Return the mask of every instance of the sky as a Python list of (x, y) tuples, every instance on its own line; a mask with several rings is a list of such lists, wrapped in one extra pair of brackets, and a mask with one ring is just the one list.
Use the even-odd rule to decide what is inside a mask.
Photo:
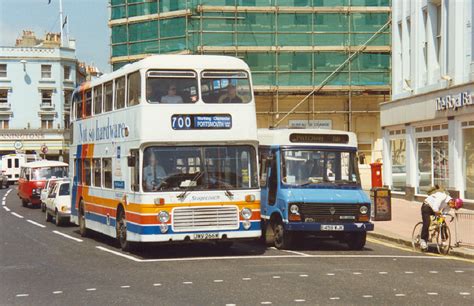
[[(110, 32), (107, 25), (108, 19), (108, 0), (63, 0), (63, 8), (64, 16), (68, 15), (68, 19), (70, 36), (76, 40), (76, 55), (79, 60), (97, 66), (101, 72), (107, 72), (112, 71), (108, 63), (110, 51)], [(33, 30), (38, 38), (43, 38), (46, 32), (60, 32), (59, 9), (59, 0), (51, 0), (51, 4), (48, 5), (48, 0), (0, 0), (0, 46), (14, 46), (16, 38), (20, 37), (23, 29)]]

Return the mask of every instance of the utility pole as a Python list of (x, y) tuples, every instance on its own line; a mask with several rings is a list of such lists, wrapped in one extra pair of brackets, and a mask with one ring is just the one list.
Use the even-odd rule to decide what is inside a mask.
[(64, 42), (63, 31), (63, 13), (62, 0), (59, 0), (59, 4), (60, 26), (60, 46), (63, 47), (64, 45), (63, 40)]

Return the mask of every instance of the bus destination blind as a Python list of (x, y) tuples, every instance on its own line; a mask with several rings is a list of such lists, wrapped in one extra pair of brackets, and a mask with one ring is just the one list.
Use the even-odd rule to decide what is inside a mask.
[(171, 119), (172, 130), (194, 130), (217, 129), (232, 129), (232, 119), (231, 115), (227, 114), (207, 114), (203, 115), (197, 114), (191, 115), (173, 115)]
[(302, 134), (294, 133), (290, 135), (290, 142), (295, 143), (320, 143), (341, 144), (347, 144), (349, 141), (349, 136), (344, 134)]

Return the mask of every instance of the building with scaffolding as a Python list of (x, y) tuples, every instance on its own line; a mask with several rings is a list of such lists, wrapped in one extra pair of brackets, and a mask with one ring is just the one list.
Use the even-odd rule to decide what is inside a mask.
[(357, 133), (361, 151), (365, 153), (365, 161), (369, 162), (381, 157), (381, 140), (379, 118), (379, 103), (390, 99), (390, 66), (391, 38), (390, 29), (391, 0), (148, 0), (110, 0), (111, 62), (114, 70), (129, 62), (138, 60), (150, 54), (171, 53), (200, 54), (221, 54), (237, 56), (248, 63), (252, 71), (259, 127), (278, 126), (308, 126), (349, 130)]

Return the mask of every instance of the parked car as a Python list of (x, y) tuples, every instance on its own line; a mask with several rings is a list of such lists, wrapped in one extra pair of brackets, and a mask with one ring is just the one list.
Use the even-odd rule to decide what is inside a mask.
[(55, 225), (59, 226), (69, 222), (71, 210), (71, 200), (69, 188), (70, 184), (69, 181), (58, 181), (51, 190), (45, 202), (46, 212), (45, 210), (46, 218), (46, 222), (52, 222), (54, 217)]
[(42, 212), (45, 212), (46, 208), (45, 204), (49, 194), (52, 190), (58, 181), (68, 180), (64, 178), (60, 178), (58, 179), (54, 178), (47, 181), (47, 182), (44, 189), (41, 190), (40, 201), (41, 199), (41, 208)]
[(8, 177), (4, 171), (1, 171), (0, 176), (0, 189), (7, 188), (9, 186)]

